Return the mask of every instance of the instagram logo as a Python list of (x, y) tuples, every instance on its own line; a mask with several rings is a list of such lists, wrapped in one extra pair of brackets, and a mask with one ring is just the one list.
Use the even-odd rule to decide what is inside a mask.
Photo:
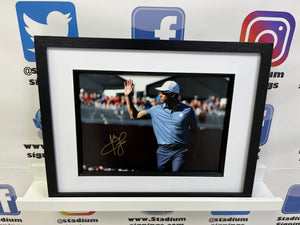
[(286, 12), (257, 11), (256, 11), (249, 14), (245, 19), (243, 23), (242, 28), (240, 39), (241, 42), (269, 42), (273, 43), (273, 51), (272, 62), (271, 66), (275, 67), (283, 63), (286, 59), (288, 55), (295, 27), (295, 20), (292, 15)]
[(95, 212), (96, 211), (82, 212), (72, 212), (60, 211), (59, 213), (63, 214), (61, 215), (70, 216), (89, 216), (94, 214)]

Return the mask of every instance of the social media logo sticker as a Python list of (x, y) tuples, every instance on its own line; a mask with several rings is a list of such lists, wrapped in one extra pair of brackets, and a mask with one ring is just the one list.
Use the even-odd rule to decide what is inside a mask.
[(240, 39), (241, 42), (269, 42), (273, 43), (273, 51), (272, 62), (271, 66), (275, 67), (283, 63), (286, 59), (288, 55), (290, 48), (295, 28), (295, 21), (294, 17), (290, 14), (286, 12), (259, 11), (258, 11), (256, 11), (249, 14), (245, 19), (243, 23), (242, 28)]
[(266, 103), (265, 108), (263, 121), (261, 134), (260, 141), (260, 146), (261, 146), (267, 143), (271, 126), (272, 121), (273, 117), (274, 109), (272, 105)]
[(17, 196), (16, 196), (14, 188), (12, 186), (5, 184), (0, 184), (0, 215), (19, 215), (20, 213), (20, 211), (18, 211), (16, 203)]
[(300, 185), (298, 184), (291, 186), (289, 189), (283, 205), (282, 212), (285, 214), (300, 214)]
[(94, 214), (95, 212), (96, 211), (82, 212), (72, 212), (60, 211), (59, 213), (63, 214), (61, 215), (70, 216), (89, 216)]
[(42, 131), (41, 115), (40, 109), (36, 112), (34, 119), (33, 117), (33, 121), (36, 128), (38, 128)]
[(214, 215), (249, 215), (250, 213), (250, 211), (211, 211), (211, 214)]
[(179, 8), (169, 7), (138, 7), (133, 10), (132, 16), (132, 39), (146, 39), (169, 40), (183, 40), (184, 38), (185, 14), (183, 10)]
[(34, 35), (59, 36), (63, 36), (78, 37), (78, 33), (76, 16), (74, 4), (70, 2), (45, 2), (39, 1), (35, 2), (27, 1), (21, 1), (16, 3), (16, 8), (19, 26), (20, 34), (22, 42), (24, 55), (25, 59), (30, 62), (35, 62)]

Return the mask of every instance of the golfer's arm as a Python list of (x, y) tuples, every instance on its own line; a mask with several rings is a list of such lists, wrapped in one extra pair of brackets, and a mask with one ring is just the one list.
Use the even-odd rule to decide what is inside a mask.
[(146, 111), (144, 110), (143, 110), (139, 112), (136, 109), (133, 104), (131, 96), (125, 96), (125, 99), (127, 104), (127, 108), (131, 119), (139, 119), (147, 115)]

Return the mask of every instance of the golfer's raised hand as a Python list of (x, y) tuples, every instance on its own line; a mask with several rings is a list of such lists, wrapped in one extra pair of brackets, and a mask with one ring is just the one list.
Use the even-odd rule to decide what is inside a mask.
[(129, 79), (130, 80), (125, 81), (124, 84), (124, 94), (125, 96), (129, 96), (133, 95), (133, 91), (134, 87), (133, 81)]

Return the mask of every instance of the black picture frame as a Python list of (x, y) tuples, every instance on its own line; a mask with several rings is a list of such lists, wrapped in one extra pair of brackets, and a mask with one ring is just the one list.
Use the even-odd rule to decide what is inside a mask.
[[(194, 41), (173, 41), (151, 40), (116, 39), (35, 36), (35, 43), (43, 133), (47, 177), (48, 193), (50, 197), (85, 196), (188, 196), (221, 196), (250, 197), (252, 193), (261, 129), (263, 118), (273, 46), (269, 43), (212, 42)], [(174, 176), (139, 176), (135, 174), (94, 176), (88, 173), (83, 176), (79, 173), (77, 144), (78, 134), (76, 130), (75, 101), (76, 97), (74, 92), (73, 71), (87, 71), (85, 70), (120, 71), (140, 71), (152, 73), (176, 72), (195, 73), (226, 73), (235, 75), (235, 81), (233, 93), (228, 138), (226, 142), (225, 172), (223, 176), (203, 175), (197, 174)], [(240, 95), (249, 96), (253, 100), (249, 103), (244, 103), (243, 99), (238, 99)], [(244, 110), (237, 110), (239, 103), (246, 104), (248, 108)], [(173, 62), (168, 62), (170, 57), (183, 65), (175, 64), (173, 70)], [(240, 169), (243, 168), (236, 177), (231, 171)], [(148, 63), (143, 65), (143, 57), (150, 57)], [(239, 139), (241, 149), (237, 149), (234, 143)], [(195, 57), (204, 69), (197, 67), (198, 63), (192, 62)], [(219, 182), (219, 187), (215, 190), (210, 187)], [(156, 65), (159, 60), (166, 60), (160, 66)], [(241, 138), (236, 135), (245, 132), (245, 137)], [(228, 61), (229, 63), (220, 65), (216, 62)], [(250, 80), (249, 89), (245, 89), (246, 83)], [(137, 62), (127, 61), (127, 58), (137, 60)], [(80, 187), (79, 183), (86, 183), (85, 187)], [(96, 62), (95, 57), (105, 62)], [(152, 185), (151, 189), (145, 186), (150, 184)], [(111, 56), (114, 62), (108, 61)], [(188, 185), (182, 184), (187, 180)], [(239, 158), (240, 151), (243, 156)], [(63, 115), (66, 109), (67, 115)], [(177, 184), (177, 188), (171, 189)], [(239, 180), (236, 184), (234, 179)], [(64, 147), (69, 146), (68, 150)], [(66, 168), (65, 164), (69, 164)]]

